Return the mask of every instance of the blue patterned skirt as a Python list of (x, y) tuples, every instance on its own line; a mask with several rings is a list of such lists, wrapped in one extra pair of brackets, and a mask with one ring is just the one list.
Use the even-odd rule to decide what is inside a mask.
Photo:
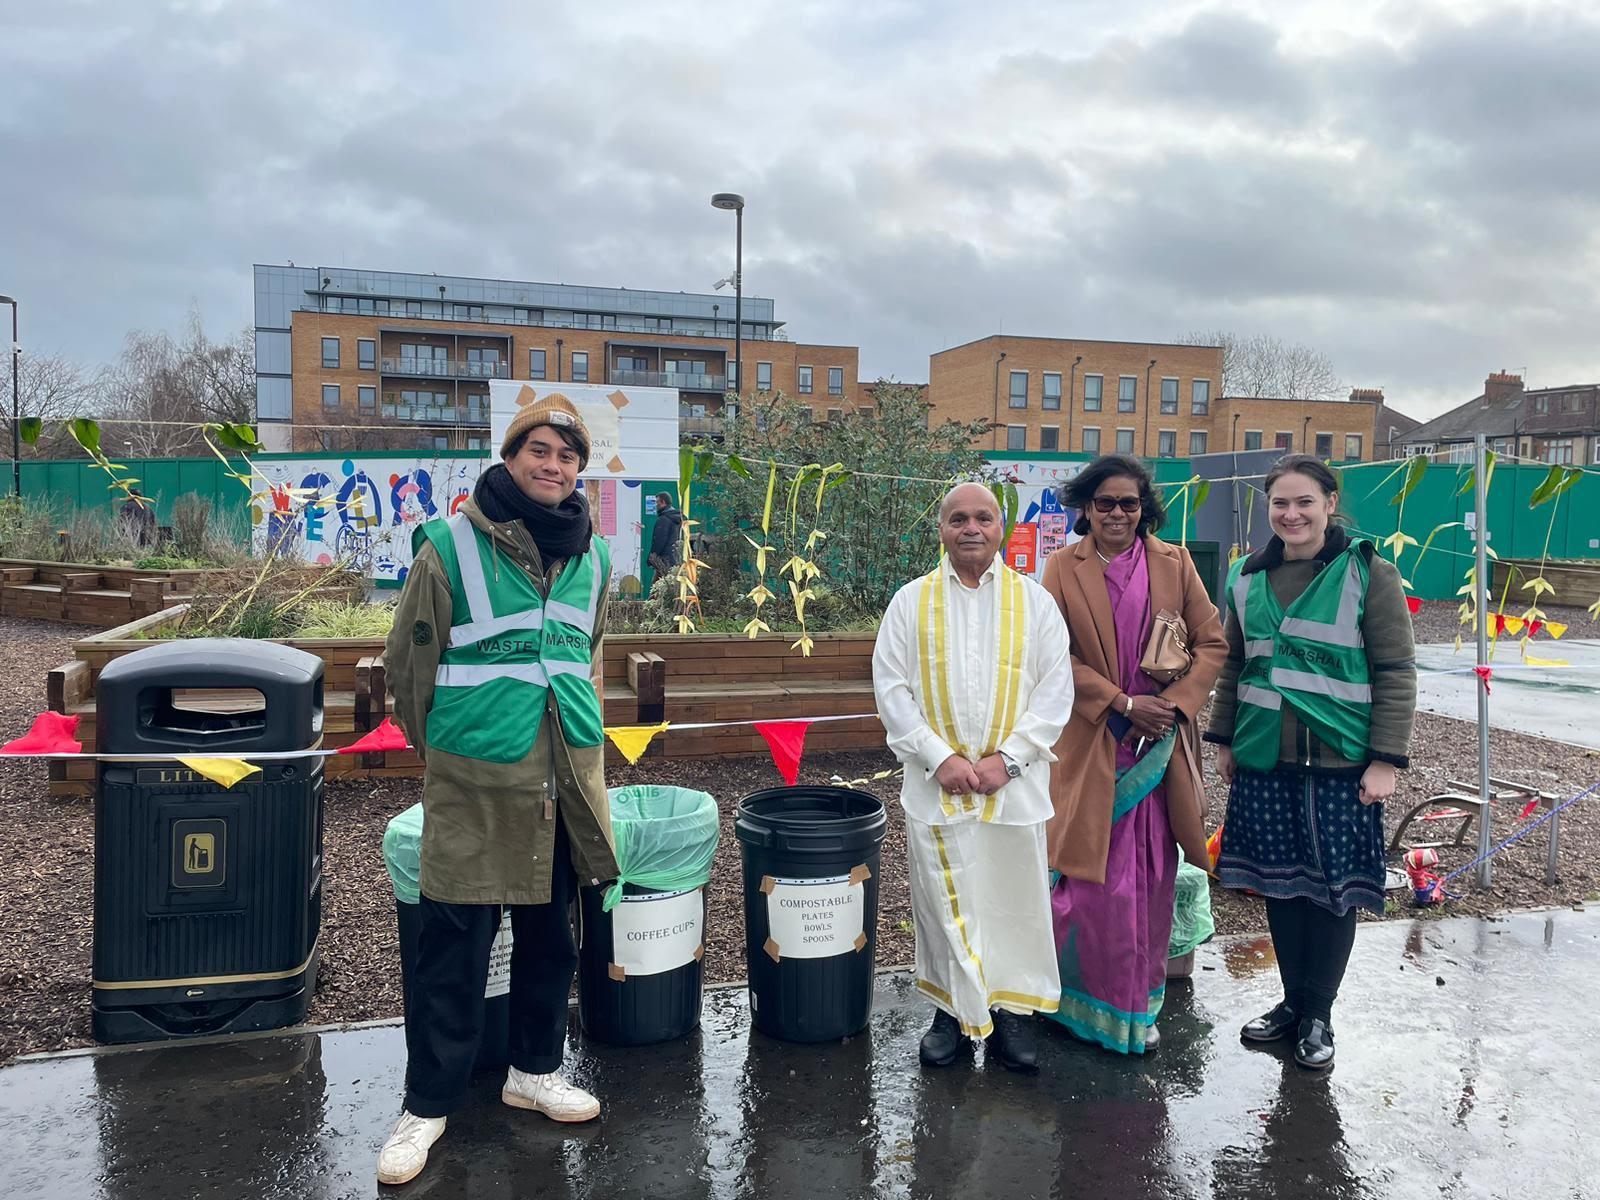
[(1385, 854), (1382, 804), (1364, 805), (1359, 801), (1359, 776), (1315, 775), (1281, 767), (1266, 773), (1237, 768), (1229, 799), (1217, 869), (1223, 887), (1247, 889), (1273, 899), (1307, 899), (1339, 916), (1361, 906), (1381, 914), (1384, 906)]

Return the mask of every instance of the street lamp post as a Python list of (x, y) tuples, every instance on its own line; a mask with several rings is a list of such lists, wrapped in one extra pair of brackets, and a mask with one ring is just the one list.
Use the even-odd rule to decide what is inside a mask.
[(1067, 421), (1065, 451), (1070, 453), (1072, 448), (1072, 425), (1073, 409), (1075, 402), (1075, 378), (1077, 367), (1082, 361), (1083, 356), (1078, 354), (1071, 365), (1067, 398)]
[(19, 303), (10, 296), (0, 295), (0, 303), (10, 304), (12, 311), (11, 370), (12, 386), (12, 447), (14, 495), (20, 498), (20, 414), (19, 365), (21, 353), (18, 330)]
[(1000, 365), (1007, 357), (1007, 352), (1002, 350), (996, 360), (994, 370), (993, 401), (993, 411), (991, 433), (991, 449), (998, 449), (998, 377)]
[(1309, 424), (1312, 418), (1309, 414), (1303, 418), (1301, 445), (1301, 453), (1306, 454), (1310, 454), (1309, 440)]
[(1151, 411), (1150, 379), (1153, 368), (1157, 364), (1157, 359), (1151, 358), (1147, 366), (1146, 373), (1146, 385), (1144, 393), (1145, 415), (1144, 421), (1142, 453), (1144, 457), (1149, 457), (1148, 437)]
[(735, 382), (741, 396), (743, 387), (742, 358), (742, 216), (745, 205), (743, 196), (735, 193), (716, 193), (711, 199), (712, 206), (717, 209), (734, 212), (736, 217), (736, 260), (734, 276), (735, 296)]

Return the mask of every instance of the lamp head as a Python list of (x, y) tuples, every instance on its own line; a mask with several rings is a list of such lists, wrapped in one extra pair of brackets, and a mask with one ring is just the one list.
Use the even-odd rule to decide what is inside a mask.
[(744, 196), (734, 193), (716, 193), (711, 199), (712, 207), (728, 211), (742, 211), (745, 205)]

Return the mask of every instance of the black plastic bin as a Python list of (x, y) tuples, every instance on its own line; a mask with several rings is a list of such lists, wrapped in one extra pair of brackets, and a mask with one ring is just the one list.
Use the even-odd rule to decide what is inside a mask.
[(734, 826), (742, 850), (749, 987), (753, 1026), (766, 1034), (790, 1041), (815, 1042), (855, 1035), (868, 1025), (872, 1009), (880, 849), (886, 826), (885, 808), (875, 796), (841, 787), (786, 787), (755, 792), (740, 801)]
[(693, 1032), (699, 1026), (703, 993), (705, 891), (703, 887), (677, 892), (658, 892), (627, 884), (621, 900), (609, 914), (602, 909), (606, 887), (581, 888), (582, 943), (579, 968), (579, 1016), (586, 1037), (617, 1045), (646, 1045), (672, 1040)]
[[(303, 1020), (316, 981), (320, 924), (324, 774), (320, 756), (262, 760), (261, 771), (227, 788), (169, 758), (100, 762), (97, 769), (92, 1017), (94, 1036), (107, 1043), (280, 1028)], [(323, 723), (323, 660), (292, 647), (239, 639), (193, 639), (158, 645), (112, 660), (97, 679), (97, 750), (110, 754), (207, 756), (319, 749)]]

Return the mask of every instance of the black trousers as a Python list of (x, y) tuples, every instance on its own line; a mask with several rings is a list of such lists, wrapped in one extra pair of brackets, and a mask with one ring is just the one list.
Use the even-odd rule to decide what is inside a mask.
[[(421, 1117), (446, 1117), (459, 1106), (466, 1094), (482, 1034), (485, 986), (491, 946), (502, 919), (502, 906), (449, 904), (420, 897), (420, 933), (407, 1032), (408, 1056), (406, 1111)], [(568, 1021), (568, 1000), (578, 958), (571, 911), (576, 894), (576, 878), (565, 833), (557, 824), (550, 903), (511, 907), (512, 937), (509, 1002), (509, 1053), (512, 1066), (533, 1074), (548, 1074), (561, 1066)]]
[(1266, 899), (1268, 921), (1287, 1003), (1302, 1016), (1331, 1022), (1331, 1010), (1338, 993), (1353, 946), (1357, 919), (1355, 908), (1339, 916), (1307, 899)]

